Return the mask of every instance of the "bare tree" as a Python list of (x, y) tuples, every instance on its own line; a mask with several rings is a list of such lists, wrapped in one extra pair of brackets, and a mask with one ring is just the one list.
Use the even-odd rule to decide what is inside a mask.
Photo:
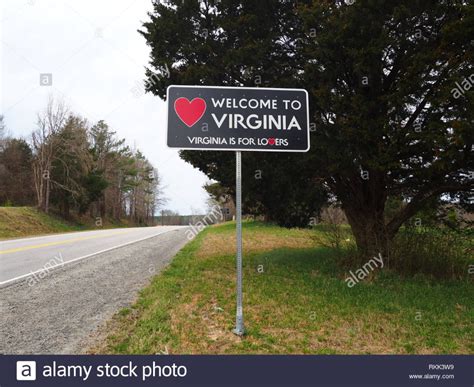
[(8, 137), (7, 130), (4, 120), (4, 116), (2, 115), (0, 115), (0, 152), (4, 147)]
[(34, 155), (33, 166), (33, 171), (36, 195), (37, 199), (37, 204), (44, 212), (48, 213), (51, 187), (51, 168), (57, 146), (57, 134), (64, 125), (68, 115), (68, 109), (62, 100), (56, 100), (51, 95), (44, 111), (38, 115), (37, 128), (32, 134), (32, 146)]

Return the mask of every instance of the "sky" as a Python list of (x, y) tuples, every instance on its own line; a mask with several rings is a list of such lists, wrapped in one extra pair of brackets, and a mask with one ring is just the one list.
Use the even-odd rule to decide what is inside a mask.
[(143, 91), (144, 70), (149, 60), (149, 49), (144, 39), (137, 31), (148, 18), (147, 14), (152, 8), (150, 0), (2, 0), (0, 8), (1, 38), (0, 62), (1, 68), (1, 99), (0, 114), (4, 115), (7, 127), (11, 135), (28, 139), (31, 132), (35, 127), (37, 114), (44, 109), (50, 95), (64, 100), (72, 111), (84, 117), (92, 124), (102, 119), (133, 147), (140, 149), (154, 166), (158, 169), (163, 182), (164, 194), (168, 201), (164, 207), (184, 214), (205, 213), (207, 195), (202, 186), (208, 180), (205, 175), (180, 159), (177, 150), (166, 148), (165, 102), (159, 98)]

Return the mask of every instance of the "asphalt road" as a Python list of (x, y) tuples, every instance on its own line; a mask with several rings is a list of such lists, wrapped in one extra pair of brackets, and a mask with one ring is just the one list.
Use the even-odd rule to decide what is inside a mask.
[(0, 288), (0, 353), (11, 354), (54, 354), (83, 353), (97, 338), (97, 332), (103, 331), (104, 325), (118, 310), (133, 303), (138, 293), (149, 281), (152, 276), (160, 272), (187, 241), (186, 227), (155, 227), (151, 228), (117, 229), (65, 234), (0, 242), (0, 271), (3, 284)]
[(0, 286), (13, 281), (28, 277), (32, 282), (58, 266), (62, 266), (74, 261), (79, 260), (104, 251), (158, 235), (179, 228), (175, 226), (164, 226), (160, 227), (149, 227), (87, 231), (12, 240), (0, 241)]

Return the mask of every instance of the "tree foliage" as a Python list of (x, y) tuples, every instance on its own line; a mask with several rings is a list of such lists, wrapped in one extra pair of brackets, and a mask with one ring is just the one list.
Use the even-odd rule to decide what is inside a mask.
[[(296, 218), (311, 216), (311, 208), (305, 207), (322, 197), (321, 181), (342, 204), (361, 252), (366, 255), (387, 253), (388, 244), (402, 224), (434, 197), (449, 194), (464, 200), (472, 186), (472, 159), (470, 155), (473, 142), (473, 91), (469, 76), (473, 78), (474, 5), (464, 1), (387, 0), (382, 4), (369, 0), (359, 0), (351, 4), (341, 1), (241, 1), (225, 0), (191, 1), (171, 0), (163, 4), (154, 1), (154, 9), (141, 32), (151, 49), (147, 90), (163, 98), (168, 84), (197, 84), (239, 86), (304, 87), (310, 92), (311, 120), (315, 128), (311, 135), (311, 150), (308, 154), (295, 156), (259, 154), (244, 154), (244, 179), (247, 209), (255, 208), (273, 218), (283, 213), (289, 225), (294, 225), (291, 208), (300, 203)], [(233, 154), (184, 151), (181, 156), (227, 188), (233, 186)], [(385, 210), (387, 200), (392, 197), (400, 198), (404, 204), (389, 217)], [(263, 172), (260, 182), (252, 176), (257, 169)]]
[[(302, 23), (294, 12), (294, 5), (290, 2), (263, 1), (242, 3), (229, 1), (209, 2), (178, 1), (165, 4), (155, 3), (150, 22), (145, 23), (142, 33), (152, 48), (150, 64), (152, 68), (147, 70), (148, 90), (164, 98), (167, 86), (171, 84), (195, 84), (241, 86), (269, 86), (288, 87), (303, 86), (296, 70), (298, 59), (286, 46), (283, 36), (290, 36), (295, 26)], [(262, 215), (281, 225), (307, 227), (312, 216), (317, 215), (326, 198), (326, 193), (319, 180), (303, 170), (304, 166), (296, 156), (274, 155), (248, 152), (243, 154), (243, 204), (246, 213)], [(183, 151), (180, 156), (213, 179), (218, 181), (233, 195), (235, 183), (235, 157), (232, 153)], [(169, 68), (169, 78), (165, 77)]]
[(32, 153), (30, 148), (26, 141), (19, 139), (10, 138), (4, 140), (4, 144), (0, 149), (0, 203), (7, 203), (11, 205), (26, 205), (30, 203), (34, 200), (34, 192), (32, 188), (33, 180), (31, 167), (32, 159)]

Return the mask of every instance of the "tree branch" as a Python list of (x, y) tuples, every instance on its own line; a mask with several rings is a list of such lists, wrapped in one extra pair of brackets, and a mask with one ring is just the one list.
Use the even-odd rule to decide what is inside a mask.
[(433, 189), (431, 191), (419, 193), (413, 197), (413, 199), (397, 214), (393, 217), (391, 221), (387, 223), (386, 228), (390, 238), (394, 236), (403, 223), (414, 215), (424, 205), (426, 201), (434, 196), (449, 192), (466, 191), (474, 187), (474, 183), (470, 183), (466, 184), (459, 184), (440, 186)]

